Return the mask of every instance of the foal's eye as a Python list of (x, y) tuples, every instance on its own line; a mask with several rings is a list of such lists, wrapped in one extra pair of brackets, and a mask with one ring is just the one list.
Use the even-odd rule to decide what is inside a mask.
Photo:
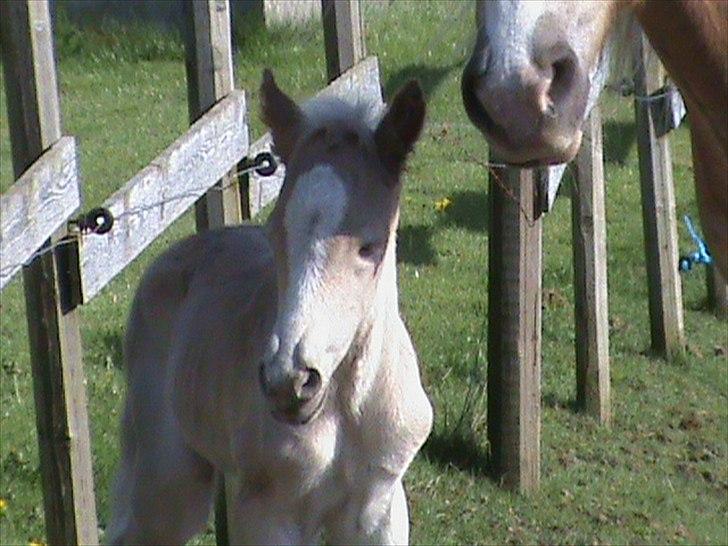
[(375, 242), (371, 242), (362, 245), (359, 249), (359, 257), (366, 260), (375, 261), (379, 259), (384, 245), (381, 243)]

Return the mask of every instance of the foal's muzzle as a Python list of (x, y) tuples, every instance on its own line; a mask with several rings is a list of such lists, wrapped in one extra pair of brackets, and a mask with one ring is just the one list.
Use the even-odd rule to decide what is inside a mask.
[[(284, 367), (274, 361), (269, 364), (264, 362), (261, 366), (259, 375), (262, 390), (272, 407), (272, 414), (278, 420), (290, 424), (305, 424), (318, 415), (324, 400), (324, 393), (322, 377), (316, 369), (310, 367), (290, 366)], [(286, 371), (275, 373), (269, 372), (277, 367)]]

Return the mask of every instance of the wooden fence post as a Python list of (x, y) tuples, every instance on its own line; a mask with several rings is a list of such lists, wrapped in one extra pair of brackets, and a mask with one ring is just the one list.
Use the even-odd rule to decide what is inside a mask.
[(361, 12), (359, 0), (322, 0), (322, 17), (324, 29), (324, 36), (328, 81), (332, 81), (365, 57), (366, 53), (363, 28), (363, 19)]
[(653, 352), (669, 360), (684, 354), (684, 337), (681, 282), (678, 269), (677, 225), (670, 149), (667, 135), (656, 136), (657, 112), (648, 97), (663, 85), (663, 70), (658, 58), (644, 34), (639, 33), (636, 42), (635, 111), (637, 127), (645, 252), (648, 278), (649, 308), (651, 328), (651, 343)]
[[(186, 65), (188, 89), (188, 108), (191, 122), (195, 121), (234, 88), (231, 34), (231, 20), (228, 0), (197, 0), (184, 3), (187, 25), (186, 48)], [(196, 228), (200, 231), (238, 224), (244, 219), (250, 218), (248, 187), (248, 175), (243, 175), (240, 179), (241, 183), (236, 183), (237, 174), (233, 171), (227, 174), (195, 204)], [(215, 505), (216, 537), (218, 546), (229, 544), (225, 478), (221, 476)]]
[[(234, 87), (229, 4), (228, 0), (197, 0), (183, 3), (186, 25), (186, 66), (188, 90), (188, 109), (191, 123), (198, 119), (219, 100), (231, 92)], [(197, 231), (241, 223), (242, 218), (250, 218), (247, 185), (247, 177), (241, 177), (241, 183), (236, 183), (237, 175), (233, 170), (221, 179), (196, 205), (195, 210)]]
[(610, 423), (610, 388), (607, 270), (606, 223), (601, 114), (599, 106), (595, 106), (585, 124), (584, 137), (576, 162), (578, 171), (573, 184), (571, 205), (572, 209), (573, 255), (575, 304), (577, 405), (605, 425)]
[(488, 282), (488, 378), (487, 382), (488, 414), (488, 437), (491, 448), (491, 466), (495, 478), (501, 480), (506, 487), (524, 492), (536, 490), (539, 484), (540, 464), (540, 397), (542, 253), (542, 234), (537, 177), (544, 175), (545, 171), (508, 168), (493, 168), (490, 174), (489, 192), (490, 204), (488, 248), (489, 257)]
[[(65, 276), (51, 251), (32, 261), (23, 272), (33, 380), (47, 539), (50, 545), (98, 544), (98, 536), (85, 389), (82, 364), (82, 352), (77, 310), (62, 309), (61, 295)], [(61, 137), (60, 109), (54, 58), (52, 28), (47, 0), (26, 0), (0, 3), (0, 30), (14, 172), (16, 179), (47, 149)], [(44, 249), (67, 233), (62, 227), (44, 246)]]

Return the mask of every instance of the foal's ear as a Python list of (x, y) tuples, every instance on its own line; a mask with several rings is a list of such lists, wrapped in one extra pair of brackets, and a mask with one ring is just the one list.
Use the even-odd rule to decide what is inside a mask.
[(421, 132), (423, 126), (426, 106), (422, 90), (417, 80), (411, 80), (395, 95), (388, 110), (376, 129), (374, 138), (378, 152), (386, 167), (392, 174), (399, 175), (404, 166), (407, 155), (412, 149)]
[(263, 73), (261, 88), (262, 117), (264, 122), (270, 128), (276, 153), (286, 162), (290, 159), (290, 155), (301, 132), (304, 118), (304, 114), (297, 104), (278, 87), (272, 73), (269, 69), (265, 69)]

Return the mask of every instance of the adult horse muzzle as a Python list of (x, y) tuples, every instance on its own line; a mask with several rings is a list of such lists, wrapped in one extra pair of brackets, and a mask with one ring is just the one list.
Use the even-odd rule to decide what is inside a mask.
[(589, 89), (588, 79), (571, 47), (565, 42), (557, 42), (547, 47), (534, 48), (529, 63), (510, 67), (494, 61), (487, 46), (478, 43), (464, 71), (462, 81), (462, 96), (465, 109), (471, 121), (485, 136), (500, 159), (509, 163), (528, 166), (562, 163), (571, 160), (578, 150), (582, 137), (581, 127), (585, 114)]

